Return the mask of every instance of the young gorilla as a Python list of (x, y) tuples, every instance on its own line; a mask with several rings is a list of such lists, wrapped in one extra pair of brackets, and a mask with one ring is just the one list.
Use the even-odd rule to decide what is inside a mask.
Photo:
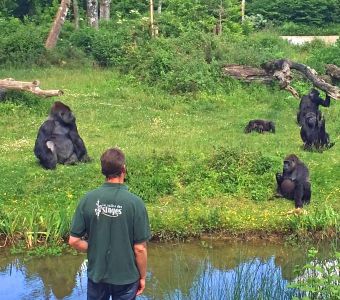
[(263, 120), (258, 119), (254, 120), (250, 120), (248, 124), (245, 128), (244, 131), (245, 133), (249, 133), (252, 131), (256, 131), (260, 133), (263, 133), (263, 131), (266, 131), (275, 133), (275, 124), (273, 123), (275, 122)]
[(86, 162), (90, 160), (87, 153), (84, 143), (78, 133), (75, 118), (70, 108), (61, 102), (57, 100), (52, 106), (47, 120), (43, 123), (39, 129), (35, 143), (34, 152), (40, 163), (45, 169), (54, 169), (57, 163), (66, 164), (74, 164), (79, 161)]
[(316, 114), (318, 118), (321, 113), (319, 110), (319, 105), (326, 107), (330, 107), (330, 99), (329, 95), (326, 94), (325, 100), (322, 99), (319, 95), (320, 95), (319, 91), (313, 88), (312, 88), (309, 93), (310, 94), (302, 96), (299, 106), (299, 110), (297, 114), (297, 121), (300, 126), (302, 126), (304, 121), (304, 119), (307, 113), (312, 112)]
[(334, 143), (330, 143), (330, 139), (328, 134), (325, 129), (325, 120), (320, 114), (316, 114), (312, 112), (309, 112), (305, 115), (300, 132), (301, 138), (304, 144), (304, 149), (310, 150), (314, 147), (315, 149), (330, 148), (334, 145)]
[(295, 201), (295, 208), (302, 208), (304, 204), (309, 204), (311, 196), (311, 185), (309, 181), (309, 171), (305, 164), (295, 155), (291, 154), (284, 159), (283, 166), (283, 173), (276, 173), (277, 189), (278, 194), (283, 197)]

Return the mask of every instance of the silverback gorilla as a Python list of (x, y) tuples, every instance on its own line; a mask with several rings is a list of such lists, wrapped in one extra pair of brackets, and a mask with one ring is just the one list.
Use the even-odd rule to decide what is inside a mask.
[(245, 133), (249, 133), (252, 131), (256, 131), (260, 133), (262, 133), (265, 131), (267, 131), (275, 133), (275, 124), (273, 123), (275, 122), (263, 120), (258, 119), (254, 120), (250, 120), (248, 124), (245, 128), (244, 131)]
[(284, 160), (283, 165), (283, 173), (276, 173), (277, 189), (278, 194), (283, 197), (295, 201), (295, 208), (302, 208), (304, 204), (309, 204), (311, 196), (311, 185), (309, 181), (309, 173), (308, 168), (296, 155), (292, 154), (287, 156)]
[(34, 152), (40, 163), (45, 169), (54, 169), (57, 163), (66, 164), (74, 164), (80, 161), (85, 163), (91, 159), (89, 158), (83, 141), (79, 135), (76, 124), (76, 120), (70, 108), (61, 102), (57, 100), (52, 106), (47, 120), (43, 123), (39, 129), (35, 143)]

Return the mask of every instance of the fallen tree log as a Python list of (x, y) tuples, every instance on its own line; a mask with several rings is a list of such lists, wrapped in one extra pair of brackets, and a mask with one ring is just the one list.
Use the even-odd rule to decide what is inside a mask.
[(0, 80), (0, 87), (1, 89), (10, 90), (14, 90), (25, 91), (30, 92), (39, 96), (50, 97), (55, 96), (59, 96), (63, 95), (63, 91), (61, 90), (43, 90), (39, 88), (40, 83), (38, 80), (32, 81), (34, 82), (29, 82), (17, 81), (11, 78), (6, 78), (8, 79), (4, 79)]
[(299, 95), (297, 92), (290, 84), (293, 78), (291, 71), (293, 69), (301, 73), (317, 88), (325, 92), (334, 99), (340, 100), (340, 90), (339, 88), (328, 83), (319, 76), (315, 70), (306, 65), (298, 63), (285, 59), (276, 60), (267, 62), (261, 65), (262, 69), (238, 65), (227, 65), (223, 67), (223, 71), (224, 75), (233, 77), (244, 82), (253, 82), (270, 83), (278, 80), (280, 88), (289, 91), (295, 97), (299, 99)]

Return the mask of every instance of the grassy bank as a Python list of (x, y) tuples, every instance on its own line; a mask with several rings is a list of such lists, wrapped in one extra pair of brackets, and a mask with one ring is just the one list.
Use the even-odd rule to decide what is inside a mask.
[[(100, 154), (109, 147), (117, 145), (126, 152), (129, 170), (128, 184), (131, 191), (140, 195), (145, 200), (149, 213), (154, 238), (164, 238), (198, 236), (205, 232), (223, 232), (227, 234), (238, 234), (258, 232), (287, 234), (320, 232), (325, 236), (339, 231), (340, 191), (339, 126), (340, 104), (333, 100), (329, 109), (322, 109), (326, 120), (326, 126), (332, 140), (336, 142), (334, 147), (322, 153), (303, 151), (298, 127), (295, 121), (298, 101), (286, 92), (258, 85), (242, 85), (236, 82), (230, 82), (230, 89), (224, 93), (212, 95), (202, 93), (193, 95), (174, 96), (138, 83), (132, 78), (122, 76), (112, 71), (95, 69), (69, 70), (51, 68), (30, 70), (0, 70), (0, 77), (29, 81), (39, 78), (43, 89), (62, 88), (66, 94), (59, 99), (72, 108), (76, 115), (79, 132), (93, 160), (91, 163), (74, 166), (59, 165), (55, 171), (44, 170), (37, 164), (33, 151), (37, 130), (44, 120), (54, 99), (43, 99), (16, 93), (0, 105), (0, 164), (2, 172), (0, 183), (0, 235), (9, 242), (24, 241), (28, 246), (46, 238), (51, 242), (60, 241), (67, 236), (71, 218), (79, 198), (87, 192), (102, 183), (99, 161)], [(310, 168), (312, 187), (312, 200), (305, 215), (297, 216), (288, 213), (294, 206), (292, 201), (273, 198), (275, 187), (275, 172), (280, 171), (283, 158), (290, 153), (296, 153)], [(277, 134), (254, 134), (244, 135), (243, 130), (247, 122), (254, 118), (272, 119), (276, 123)]]

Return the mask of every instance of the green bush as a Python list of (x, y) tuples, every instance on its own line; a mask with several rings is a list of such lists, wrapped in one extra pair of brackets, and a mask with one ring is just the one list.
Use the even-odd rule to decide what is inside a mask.
[(47, 36), (46, 30), (31, 23), (24, 24), (17, 19), (12, 18), (8, 19), (0, 18), (0, 64), (15, 65), (19, 66), (26, 65), (34, 65), (40, 57), (45, 52), (44, 45), (44, 40)]
[(325, 65), (328, 64), (334, 64), (338, 66), (340, 66), (340, 41), (339, 39), (335, 45), (326, 46), (321, 42), (316, 41), (312, 46), (311, 53), (308, 59), (307, 60), (307, 64), (316, 69), (320, 74), (324, 74), (325, 70)]
[[(340, 298), (340, 287), (339, 283), (340, 279), (339, 273), (340, 253), (336, 252), (330, 259), (323, 261), (317, 258), (318, 251), (313, 248), (308, 251), (309, 262), (302, 267), (298, 266), (294, 272), (299, 276), (288, 287), (300, 289), (307, 296), (302, 299), (320, 299), (331, 300)], [(299, 298), (295, 297), (292, 299), (296, 300)]]
[(340, 8), (340, 3), (336, 0), (307, 0), (303, 1), (289, 0), (284, 1), (278, 0), (253, 0), (247, 6), (247, 10), (249, 14), (262, 14), (266, 19), (276, 21), (274, 22), (280, 23), (289, 21), (300, 24), (313, 25), (319, 26), (326, 24), (339, 22)]

